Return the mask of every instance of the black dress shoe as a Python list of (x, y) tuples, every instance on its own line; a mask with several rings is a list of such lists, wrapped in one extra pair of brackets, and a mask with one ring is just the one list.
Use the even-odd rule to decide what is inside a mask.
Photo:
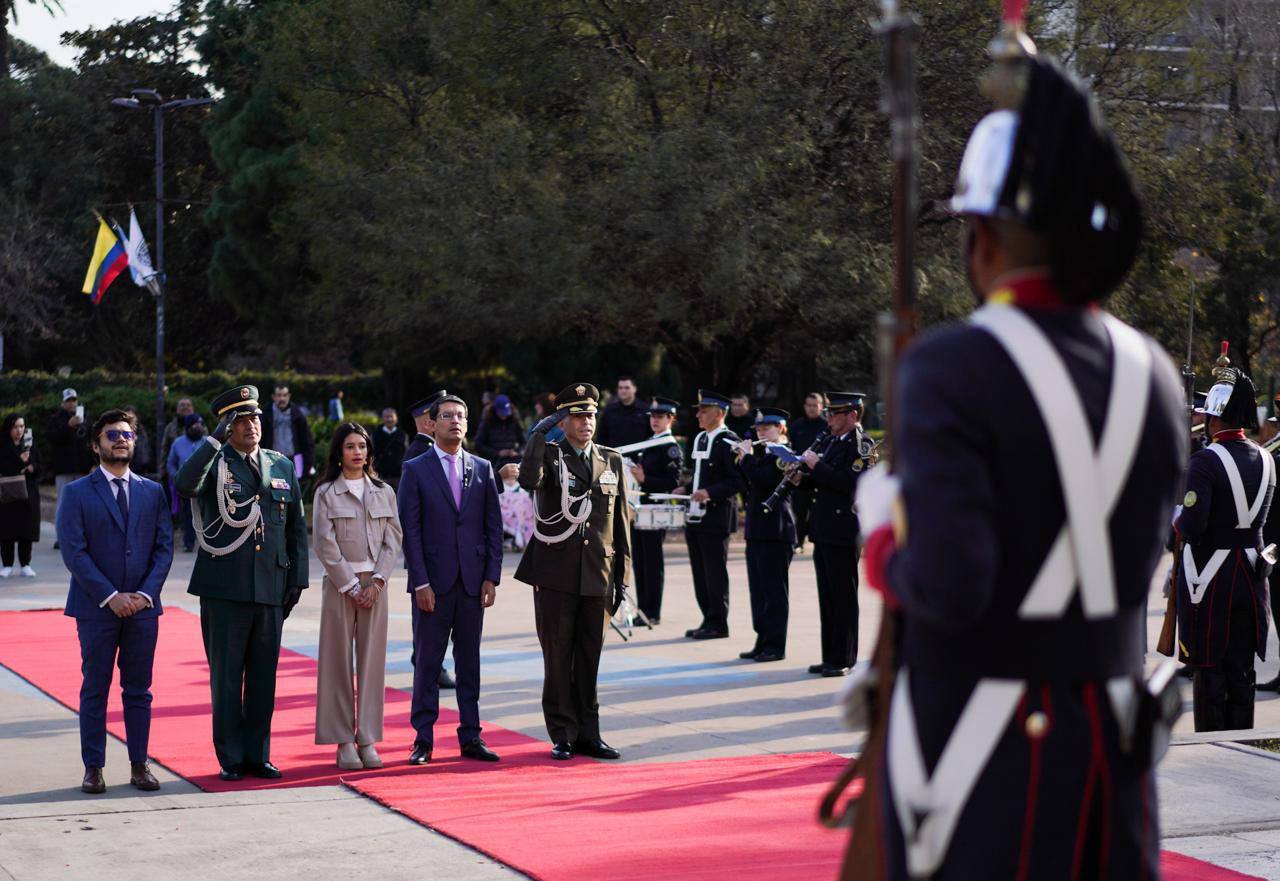
[(760, 663), (772, 662), (779, 661), (784, 659), (784, 654), (774, 650), (763, 650), (754, 657), (754, 661)]
[(621, 755), (619, 750), (610, 746), (599, 738), (588, 740), (581, 740), (576, 743), (573, 748), (576, 753), (599, 759), (619, 759)]
[(244, 772), (253, 776), (265, 779), (278, 779), (283, 776), (281, 771), (269, 761), (258, 763), (245, 763), (244, 768)]
[(466, 743), (461, 745), (460, 750), (462, 756), (468, 758), (489, 762), (498, 762), (500, 757), (496, 753), (489, 749), (480, 737), (477, 737)]
[(693, 638), (694, 634), (703, 628), (700, 626), (697, 628), (693, 628), (685, 631), (685, 638)]
[(719, 630), (708, 628), (700, 628), (691, 634), (691, 638), (697, 640), (703, 640), (724, 638), (728, 638), (729, 634), (727, 630)]
[(438, 687), (444, 689), (456, 689), (456, 682), (447, 669), (442, 668), (438, 677)]
[(101, 767), (86, 766), (84, 775), (81, 786), (81, 791), (88, 794), (103, 794), (106, 790), (105, 782), (102, 775)]
[(1259, 683), (1255, 685), (1255, 691), (1280, 691), (1280, 675), (1275, 678), (1265, 683)]
[(233, 767), (220, 767), (218, 775), (221, 780), (231, 782), (243, 780), (243, 775), (241, 769), (237, 766)]
[(738, 658), (745, 660), (755, 660), (762, 650), (758, 647), (753, 648), (753, 649), (739, 653)]
[(424, 744), (415, 742), (414, 746), (408, 761), (410, 765), (424, 765), (429, 763), (432, 758), (432, 747)]
[(822, 674), (824, 669), (825, 669), (826, 665), (822, 664), (813, 664), (808, 667), (808, 673), (817, 675)]
[(842, 677), (847, 675), (850, 671), (850, 667), (823, 666), (821, 670), (821, 676), (828, 678)]
[(573, 758), (574, 750), (570, 743), (566, 741), (554, 742), (551, 752), (551, 758), (558, 760), (567, 760)]

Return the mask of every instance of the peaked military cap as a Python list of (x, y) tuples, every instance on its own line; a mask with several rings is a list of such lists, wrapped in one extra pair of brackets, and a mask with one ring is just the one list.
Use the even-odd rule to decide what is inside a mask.
[(235, 418), (251, 415), (260, 415), (262, 412), (259, 405), (259, 391), (257, 387), (252, 385), (240, 385), (223, 392), (214, 398), (211, 404), (216, 417), (220, 420), (229, 413), (234, 413)]
[(1026, 86), (1018, 108), (995, 110), (978, 123), (965, 150), (951, 207), (955, 213), (993, 217), (1016, 222), (1047, 239), (1053, 281), (1063, 294), (1075, 301), (1100, 300), (1120, 283), (1136, 256), (1141, 230), (1141, 208), (1127, 164), (1087, 87), (1052, 59), (1039, 56), (1025, 59)]
[(865, 393), (859, 392), (835, 391), (824, 392), (828, 402), (827, 411), (837, 413), (855, 410), (862, 412), (864, 405)]
[(768, 407), (757, 408), (754, 420), (755, 424), (777, 424), (785, 422), (790, 419), (790, 413), (784, 409)]
[(410, 410), (411, 416), (415, 418), (427, 413), (435, 402), (449, 394), (445, 389), (441, 389), (411, 405)]
[(699, 389), (697, 407), (714, 406), (728, 411), (730, 405), (730, 400), (724, 395), (711, 389)]
[(669, 398), (661, 397), (653, 397), (647, 412), (652, 415), (655, 414), (675, 414), (680, 406), (679, 402)]
[(597, 412), (599, 399), (599, 392), (596, 386), (589, 383), (575, 383), (562, 390), (555, 397), (557, 410), (567, 410), (570, 415), (579, 414), (593, 414)]

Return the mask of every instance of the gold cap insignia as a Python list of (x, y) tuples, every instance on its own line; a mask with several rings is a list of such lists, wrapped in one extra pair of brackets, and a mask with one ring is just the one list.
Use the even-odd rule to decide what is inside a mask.
[(246, 387), (242, 387), (240, 390), (240, 397), (243, 399), (248, 399), (250, 395), (249, 389)]
[(578, 385), (575, 389), (575, 393), (580, 396), (585, 394), (586, 390), (583, 385)]

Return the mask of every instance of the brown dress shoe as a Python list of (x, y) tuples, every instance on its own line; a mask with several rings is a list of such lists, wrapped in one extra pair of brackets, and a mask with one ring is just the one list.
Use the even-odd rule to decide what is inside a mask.
[(90, 766), (86, 767), (84, 777), (81, 786), (81, 791), (88, 794), (101, 794), (105, 792), (106, 788), (101, 768)]
[(155, 791), (159, 789), (160, 785), (158, 781), (150, 771), (146, 762), (133, 762), (131, 765), (131, 776), (130, 781), (133, 786), (142, 791)]

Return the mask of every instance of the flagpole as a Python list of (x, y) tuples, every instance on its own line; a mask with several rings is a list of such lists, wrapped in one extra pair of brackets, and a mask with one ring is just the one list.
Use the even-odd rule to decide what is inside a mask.
[(154, 267), (154, 285), (152, 291), (156, 304), (156, 410), (155, 461), (162, 476), (166, 464), (162, 461), (165, 429), (165, 306), (167, 279), (164, 270), (164, 150), (163, 117), (164, 111), (184, 107), (200, 106), (215, 103), (213, 98), (186, 98), (164, 102), (155, 89), (134, 89), (130, 99), (118, 98), (111, 101), (112, 105), (133, 109), (151, 108), (153, 112), (155, 147), (155, 234), (156, 248)]

